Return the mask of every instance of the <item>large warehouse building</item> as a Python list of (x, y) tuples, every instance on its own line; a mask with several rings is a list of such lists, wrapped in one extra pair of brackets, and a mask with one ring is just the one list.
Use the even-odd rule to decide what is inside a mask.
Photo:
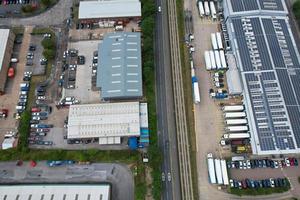
[(126, 32), (119, 32), (117, 33), (110, 33), (106, 34), (103, 40), (99, 45), (99, 60), (97, 70), (97, 77), (96, 84), (97, 88), (100, 88), (101, 94), (101, 98), (105, 100), (114, 99), (134, 99), (143, 97), (142, 84), (142, 75), (141, 52), (141, 37), (140, 33)]
[(236, 58), (237, 64), (243, 85), (244, 95), (244, 103), (246, 108), (251, 136), (251, 143), (254, 154), (263, 155), (270, 155), (296, 153), (300, 153), (300, 65), (299, 54), (292, 34), (287, 16), (287, 10), (284, 0), (225, 0), (224, 9), (225, 19), (232, 50)]
[(106, 200), (111, 200), (110, 193), (111, 188), (109, 184), (96, 184), (82, 185), (78, 184), (74, 185), (68, 184), (59, 184), (55, 185), (49, 184), (35, 184), (31, 185), (28, 184), (24, 185), (0, 185), (0, 199), (7, 200), (18, 200), (16, 199), (23, 200), (35, 200), (39, 199), (40, 200), (44, 199), (53, 200), (76, 200), (74, 199), (81, 200), (86, 200), (88, 199), (93, 200), (97, 199)]
[(111, 21), (122, 21), (126, 22), (132, 20), (136, 20), (136, 21), (141, 19), (141, 4), (139, 0), (106, 0), (104, 1), (81, 1), (80, 0), (78, 20), (79, 19), (81, 23), (93, 23)]
[(14, 43), (14, 34), (8, 29), (0, 29), (0, 95), (3, 94), (4, 94), (6, 81), (7, 79), (7, 74), (10, 62), (12, 52)]
[(148, 122), (147, 117), (147, 110), (143, 107), (147, 108), (147, 104), (143, 103), (135, 102), (125, 102), (123, 103), (108, 103), (96, 104), (74, 105), (70, 106), (69, 112), (68, 125), (68, 139), (84, 139), (99, 138), (99, 144), (120, 144), (123, 137), (139, 137), (141, 130), (141, 126), (148, 127)]

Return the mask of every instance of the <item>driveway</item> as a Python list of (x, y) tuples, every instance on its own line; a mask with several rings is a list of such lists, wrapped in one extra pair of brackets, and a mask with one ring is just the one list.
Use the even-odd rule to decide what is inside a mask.
[(23, 166), (18, 167), (14, 162), (0, 162), (0, 184), (17, 183), (58, 183), (56, 182), (65, 183), (107, 183), (107, 182), (112, 184), (112, 200), (130, 200), (134, 199), (134, 186), (133, 177), (131, 172), (129, 168), (125, 165), (117, 164), (95, 163), (88, 165), (74, 165), (54, 167), (48, 167), (45, 161), (40, 161), (42, 162), (37, 162), (37, 166), (33, 168), (28, 162), (24, 162)]
[(0, 19), (0, 24), (10, 26), (20, 26), (20, 25), (24, 26), (28, 25), (33, 26), (43, 26), (47, 27), (48, 26), (60, 25), (64, 22), (63, 21), (70, 17), (70, 8), (73, 4), (73, 0), (60, 0), (57, 4), (47, 11), (39, 15), (31, 17), (25, 18), (4, 18)]

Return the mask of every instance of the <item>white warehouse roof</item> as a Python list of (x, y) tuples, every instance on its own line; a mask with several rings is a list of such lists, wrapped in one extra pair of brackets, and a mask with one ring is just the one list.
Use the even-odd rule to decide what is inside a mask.
[(0, 29), (0, 72), (1, 70), (4, 57), (7, 44), (10, 30), (8, 29)]
[(91, 200), (95, 199), (110, 200), (110, 184), (88, 185), (69, 185), (63, 184), (59, 185), (45, 184), (40, 184), (38, 185), (6, 185), (0, 186), (0, 199), (13, 200), (19, 199), (20, 200), (25, 199), (38, 200), (43, 199), (62, 200), (60, 199), (69, 200), (75, 200), (73, 199), (82, 200), (91, 199)]
[(90, 19), (103, 18), (124, 17), (141, 17), (141, 4), (139, 0), (108, 0), (104, 1), (80, 1), (79, 10), (79, 19)]
[(77, 138), (86, 138), (117, 137), (121, 137), (140, 136), (140, 106), (139, 102), (125, 102), (123, 103), (109, 103), (95, 104), (75, 105), (71, 105), (69, 110), (68, 129), (68, 139)]

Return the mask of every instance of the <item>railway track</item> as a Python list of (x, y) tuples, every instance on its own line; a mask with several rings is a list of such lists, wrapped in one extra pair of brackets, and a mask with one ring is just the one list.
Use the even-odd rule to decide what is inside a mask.
[(176, 4), (176, 0), (167, 0), (168, 8), (168, 22), (170, 34), (170, 42), (171, 60), (172, 80), (174, 95), (175, 110), (176, 128), (176, 132), (178, 147), (179, 166), (180, 174), (180, 181), (182, 197), (181, 199), (188, 200), (194, 200), (193, 192), (192, 177), (190, 161), (190, 156), (188, 136), (186, 114), (185, 107), (183, 86), (182, 75), (181, 62), (179, 44), (179, 40), (177, 23)]

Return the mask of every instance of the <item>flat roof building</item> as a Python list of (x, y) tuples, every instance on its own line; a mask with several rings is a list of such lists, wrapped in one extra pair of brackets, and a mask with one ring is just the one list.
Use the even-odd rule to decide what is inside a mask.
[(110, 33), (106, 34), (103, 40), (99, 45), (98, 56), (99, 60), (97, 70), (97, 77), (96, 84), (97, 88), (100, 88), (101, 94), (101, 98), (105, 100), (108, 99), (134, 99), (143, 97), (142, 84), (142, 75), (141, 52), (141, 37), (140, 33), (126, 32), (117, 32), (115, 33)]
[(69, 110), (68, 127), (68, 139), (82, 139), (99, 138), (99, 144), (117, 144), (121, 143), (121, 137), (136, 137), (140, 136), (141, 122), (142, 117), (142, 124), (146, 126), (145, 115), (142, 111), (144, 110), (142, 105), (138, 102), (125, 102), (123, 103), (109, 103), (95, 104), (75, 105), (71, 105)]
[[(282, 8), (286, 11), (286, 6), (284, 1), (278, 0), (243, 0), (244, 5), (259, 5), (268, 2), (278, 6), (278, 9), (273, 9), (272, 12), (250, 16), (248, 12), (241, 12), (240, 16), (232, 15), (225, 15), (227, 28), (232, 51), (235, 55), (240, 74), (242, 78), (245, 108), (247, 112), (248, 119), (251, 136), (251, 145), (254, 154), (265, 155), (300, 153), (300, 89), (299, 85), (300, 81), (300, 64), (299, 55), (293, 35), (291, 31), (288, 19), (282, 12)], [(233, 0), (225, 0), (225, 7), (228, 2), (236, 2)], [(248, 4), (256, 2), (260, 4)]]
[(21, 200), (25, 199), (38, 200), (42, 199), (61, 200), (61, 199), (68, 200), (73, 200), (75, 199), (80, 200), (84, 200), (88, 199), (93, 200), (97, 199), (106, 200), (110, 200), (110, 191), (111, 189), (109, 184), (98, 184), (100, 185), (92, 184), (88, 184), (84, 185), (76, 184), (73, 185), (69, 184), (56, 184), (58, 185), (50, 184), (35, 184), (31, 185), (28, 184), (24, 185), (0, 185), (0, 199), (10, 200), (14, 200), (18, 199)]
[(0, 95), (4, 93), (8, 70), (10, 63), (11, 56), (13, 48), (14, 42), (14, 34), (9, 30), (11, 29), (0, 29)]
[(80, 1), (78, 19), (83, 22), (85, 21), (90, 22), (104, 21), (113, 20), (121, 20), (125, 21), (133, 19), (140, 19), (141, 17), (141, 4), (139, 0), (106, 0), (104, 1)]

